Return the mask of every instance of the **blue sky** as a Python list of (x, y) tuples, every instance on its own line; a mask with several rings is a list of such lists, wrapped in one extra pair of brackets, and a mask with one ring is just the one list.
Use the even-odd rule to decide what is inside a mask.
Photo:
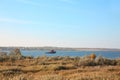
[(120, 0), (0, 0), (0, 46), (47, 46), (68, 47), (74, 47), (105, 48), (120, 48)]

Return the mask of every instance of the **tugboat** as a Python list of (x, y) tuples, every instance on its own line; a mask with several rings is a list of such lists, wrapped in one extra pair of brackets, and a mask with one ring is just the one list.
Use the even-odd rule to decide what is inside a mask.
[(50, 54), (55, 54), (57, 52), (54, 50), (52, 50), (46, 53)]

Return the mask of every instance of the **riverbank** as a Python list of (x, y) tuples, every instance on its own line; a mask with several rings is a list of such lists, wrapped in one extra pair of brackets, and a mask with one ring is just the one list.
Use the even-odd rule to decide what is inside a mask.
[(2, 62), (0, 62), (0, 79), (3, 80), (104, 80), (120, 80), (120, 58), (116, 59), (111, 59), (103, 58), (102, 56), (96, 57), (96, 56), (92, 58), (93, 57), (88, 56), (78, 57), (63, 57), (57, 56), (59, 57), (53, 57), (41, 56), (36, 58), (30, 57), (18, 58), (12, 59), (13, 57)]

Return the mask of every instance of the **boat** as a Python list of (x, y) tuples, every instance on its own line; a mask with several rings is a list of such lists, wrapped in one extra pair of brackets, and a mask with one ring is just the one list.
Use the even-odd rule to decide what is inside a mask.
[(57, 52), (54, 50), (52, 50), (46, 53), (50, 54), (55, 54)]

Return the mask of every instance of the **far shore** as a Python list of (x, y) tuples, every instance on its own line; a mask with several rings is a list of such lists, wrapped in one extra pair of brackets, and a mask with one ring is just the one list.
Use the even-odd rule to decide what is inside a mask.
[(0, 47), (0, 50), (11, 50), (15, 48), (18, 48), (22, 50), (53, 50), (51, 49), (57, 50), (59, 50), (72, 51), (70, 50), (75, 51), (120, 51), (120, 49), (114, 48), (76, 48), (62, 47)]

